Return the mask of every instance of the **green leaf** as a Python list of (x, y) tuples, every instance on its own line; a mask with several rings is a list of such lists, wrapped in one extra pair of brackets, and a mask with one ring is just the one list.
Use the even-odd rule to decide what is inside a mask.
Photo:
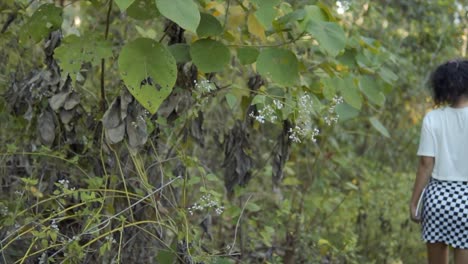
[(369, 100), (370, 101), (379, 106), (383, 105), (385, 101), (385, 97), (382, 92), (381, 92), (376, 88), (377, 84), (373, 78), (368, 76), (365, 76), (361, 78), (359, 82), (359, 86), (361, 90)]
[(303, 10), (305, 9), (298, 9), (283, 16), (274, 21), (276, 22), (275, 23), (281, 27), (285, 27), (287, 24), (298, 21), (299, 20), (303, 20), (306, 14), (307, 13)]
[(211, 173), (210, 173), (206, 175), (206, 179), (209, 181), (217, 181), (218, 179), (216, 175)]
[(231, 55), (229, 49), (222, 43), (218, 41), (209, 39), (200, 39), (195, 42), (191, 45), (190, 52), (193, 61), (198, 68), (205, 73), (210, 72), (215, 72), (222, 71), (225, 65), (229, 63)]
[(198, 26), (200, 22), (200, 14), (197, 4), (192, 0), (155, 0), (158, 9), (162, 15), (171, 20), (177, 24), (181, 27), (192, 32), (196, 32)]
[(263, 230), (259, 232), (261, 236), (263, 239), (263, 243), (268, 246), (271, 247), (272, 245), (271, 243), (272, 239), (273, 234), (274, 236), (275, 230), (275, 229), (269, 226), (266, 226)]
[(61, 28), (62, 20), (62, 8), (57, 7), (53, 4), (44, 4), (39, 7), (23, 26), (21, 27), (20, 32), (20, 42), (25, 42), (30, 38), (36, 43), (46, 37), (50, 32)]
[(27, 185), (34, 185), (38, 184), (38, 179), (32, 178), (20, 178), (22, 182), (23, 182)]
[(390, 137), (390, 135), (388, 131), (382, 123), (375, 117), (370, 117), (369, 120), (372, 125), (379, 133), (388, 138)]
[(136, 0), (115, 0), (115, 2), (121, 11), (122, 12), (123, 12)]
[(336, 20), (331, 11), (330, 12), (330, 8), (326, 5), (320, 2), (317, 4), (320, 8), (323, 14), (324, 13), (326, 16), (328, 21), (336, 21)]
[(247, 203), (246, 208), (246, 210), (252, 212), (256, 212), (261, 210), (261, 207), (256, 204), (252, 202), (248, 202), (250, 203)]
[(311, 20), (307, 25), (306, 30), (320, 43), (320, 48), (324, 50), (327, 54), (333, 57), (337, 55), (345, 48), (346, 42), (346, 36), (344, 31), (339, 24), (332, 22), (328, 22)]
[(344, 101), (353, 107), (359, 110), (361, 110), (360, 109), (362, 105), (362, 100), (361, 95), (354, 83), (354, 82), (353, 78), (349, 77), (344, 79), (343, 80), (345, 85), (342, 87), (340, 87), (340, 91), (342, 96), (343, 96)]
[(158, 16), (158, 11), (155, 4), (154, 0), (136, 0), (128, 7), (127, 12), (128, 16), (138, 20), (146, 20), (154, 18)]
[(284, 49), (278, 48), (264, 48), (260, 53), (257, 59), (257, 71), (262, 75), (269, 78), (273, 81), (285, 86), (290, 85), (296, 84), (299, 78), (298, 66), (299, 64), (297, 59), (295, 55), (292, 51)]
[(393, 84), (398, 78), (398, 76), (389, 69), (385, 67), (383, 67), (379, 69), (378, 73), (381, 78), (386, 82), (390, 84)]
[(351, 190), (355, 190), (355, 191), (359, 190), (359, 187), (354, 184), (351, 182), (346, 182), (345, 185), (346, 188)]
[(265, 96), (260, 94), (257, 94), (252, 100), (251, 105), (262, 104), (264, 104), (265, 100)]
[(299, 24), (301, 30), (307, 30), (310, 21), (328, 21), (326, 13), (318, 6), (314, 5), (306, 5), (308, 6), (304, 6), (303, 11), (304, 9), (304, 15), (301, 20)]
[(55, 50), (55, 57), (59, 62), (59, 64), (63, 71), (69, 73), (72, 80), (76, 80), (76, 77), (80, 70), (82, 63), (89, 62), (94, 66), (99, 64), (102, 58), (107, 58), (112, 56), (112, 44), (109, 42), (94, 34), (90, 34), (79, 37), (75, 35), (71, 35), (64, 38), (61, 45)]
[(187, 185), (190, 186), (194, 185), (200, 182), (201, 181), (200, 177), (194, 176), (193, 176), (187, 181)]
[(148, 28), (146, 27), (145, 29), (136, 25), (135, 24), (135, 28), (141, 37), (155, 39), (157, 35), (156, 31), (152, 28)]
[(285, 186), (289, 186), (300, 185), (301, 183), (301, 181), (295, 177), (286, 177), (283, 181), (282, 185), (283, 184)]
[(201, 18), (196, 32), (198, 36), (202, 38), (204, 37), (215, 36), (219, 35), (223, 32), (223, 28), (221, 24), (218, 19), (210, 14), (205, 13), (201, 13)]
[(211, 262), (209, 263), (212, 264), (232, 264), (235, 262), (233, 261), (228, 258), (221, 257), (217, 257)]
[(277, 10), (274, 8), (282, 1), (276, 0), (254, 0), (251, 2), (254, 2), (258, 7), (256, 13), (255, 11), (255, 15), (258, 20), (265, 28), (269, 28), (271, 25), (277, 14)]
[(176, 61), (168, 49), (163, 45), (151, 39), (143, 38), (139, 38), (123, 46), (118, 62), (120, 75), (127, 86), (130, 92), (150, 113), (154, 114), (158, 109), (160, 105), (171, 92), (177, 77), (177, 72)]
[(327, 16), (325, 12), (318, 6), (314, 5), (306, 5), (308, 6), (304, 6), (305, 14), (304, 20), (306, 20), (305, 22), (309, 22), (307, 20), (320, 21), (327, 21)]
[(260, 23), (266, 28), (270, 28), (272, 24), (272, 22), (275, 18), (277, 14), (276, 8), (275, 10), (274, 7), (267, 6), (269, 7), (262, 7), (254, 13)]
[(332, 100), (332, 99), (336, 94), (336, 90), (340, 87), (344, 85), (340, 83), (344, 82), (343, 81), (341, 78), (335, 77), (333, 78), (325, 78), (321, 79), (321, 83), (323, 84), (322, 91), (323, 96), (328, 100)]
[(279, 0), (251, 0), (251, 2), (255, 3), (258, 7), (269, 6), (275, 6), (281, 3), (283, 1)]
[(171, 52), (175, 59), (177, 63), (183, 63), (187, 62), (191, 60), (190, 53), (190, 47), (188, 44), (182, 43), (176, 43), (178, 44), (174, 44), (168, 47), (170, 52)]
[(235, 108), (238, 102), (237, 97), (234, 95), (230, 93), (227, 93), (225, 96), (227, 102), (230, 108), (233, 109)]
[(258, 49), (251, 47), (242, 47), (237, 50), (237, 56), (241, 64), (245, 65), (254, 63), (256, 61), (259, 54), (259, 53)]
[(339, 122), (343, 122), (354, 118), (358, 116), (359, 115), (359, 111), (348, 104), (346, 103), (341, 103), (336, 106), (335, 111), (339, 116)]

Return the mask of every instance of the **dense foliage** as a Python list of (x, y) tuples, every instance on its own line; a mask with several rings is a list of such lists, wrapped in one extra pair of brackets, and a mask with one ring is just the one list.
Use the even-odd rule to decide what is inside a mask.
[(7, 0), (0, 3), (0, 61), (1, 124), (0, 145), (0, 262), (11, 263), (411, 263), (421, 263), (426, 256), (417, 225), (409, 222), (407, 209), (416, 160), (415, 153), (421, 116), (432, 105), (424, 87), (428, 74), (434, 65), (448, 58), (465, 55), (468, 40), (467, 17), (468, 7), (451, 0), (368, 1), (188, 0), (117, 0), (45, 1)]

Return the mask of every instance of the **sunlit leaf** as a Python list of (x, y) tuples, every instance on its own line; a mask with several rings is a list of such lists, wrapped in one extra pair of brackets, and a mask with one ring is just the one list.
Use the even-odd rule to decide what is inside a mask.
[(121, 11), (122, 12), (123, 12), (136, 0), (115, 0), (115, 2)]
[(273, 81), (283, 85), (293, 85), (297, 83), (299, 75), (298, 68), (298, 61), (295, 55), (292, 51), (284, 49), (278, 48), (264, 48), (260, 53), (257, 59), (257, 68), (258, 72), (264, 76), (269, 78)]
[(224, 66), (229, 63), (231, 55), (229, 49), (222, 43), (218, 41), (209, 39), (200, 39), (193, 43), (190, 48), (190, 54), (194, 63), (201, 71), (206, 72), (217, 72), (223, 70)]
[(192, 0), (155, 0), (158, 9), (162, 15), (171, 20), (177, 24), (181, 27), (192, 32), (196, 32), (198, 26), (200, 22), (200, 15), (197, 4)]
[(130, 92), (150, 113), (154, 114), (158, 109), (163, 100), (170, 94), (175, 83), (177, 75), (176, 61), (168, 49), (163, 45), (151, 39), (139, 38), (127, 44), (123, 47), (118, 60), (119, 72)]
[(257, 37), (261, 40), (263, 41), (266, 40), (265, 29), (263, 25), (259, 22), (253, 13), (249, 14), (249, 15), (247, 19), (248, 31), (253, 35)]

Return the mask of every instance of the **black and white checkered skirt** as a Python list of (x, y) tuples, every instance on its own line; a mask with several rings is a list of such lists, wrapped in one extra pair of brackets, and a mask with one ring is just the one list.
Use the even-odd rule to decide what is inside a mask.
[(456, 248), (468, 249), (468, 182), (448, 181), (443, 181), (431, 179), (426, 190), (423, 203), (422, 224), (422, 238), (425, 242), (432, 243), (441, 242)]

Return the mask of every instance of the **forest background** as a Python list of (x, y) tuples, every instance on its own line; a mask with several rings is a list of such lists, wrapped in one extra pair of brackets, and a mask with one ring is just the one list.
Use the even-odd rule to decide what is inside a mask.
[(0, 263), (423, 263), (426, 249), (420, 240), (418, 225), (409, 221), (408, 204), (417, 161), (416, 153), (421, 117), (433, 106), (426, 86), (429, 72), (440, 62), (466, 55), (468, 36), (467, 3), (450, 0), (381, 0), (325, 1), (233, 0), (219, 1), (197, 0), (78, 0), (74, 1), (4, 0), (0, 2), (0, 124)]

